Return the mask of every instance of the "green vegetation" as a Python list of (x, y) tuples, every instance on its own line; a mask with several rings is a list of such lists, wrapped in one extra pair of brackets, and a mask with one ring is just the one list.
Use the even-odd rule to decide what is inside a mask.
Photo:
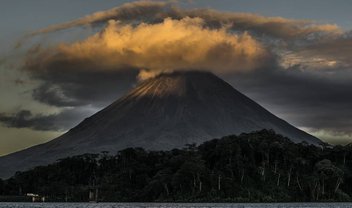
[(99, 154), (88, 154), (62, 159), (53, 164), (18, 173), (10, 179), (0, 182), (0, 195), (16, 195), (20, 192), (25, 193), (37, 193), (55, 201), (88, 201), (89, 191), (98, 192), (98, 201), (134, 201), (221, 202), (248, 202), (335, 201), (351, 201), (352, 191), (352, 146), (318, 147), (304, 143), (296, 144), (270, 130), (263, 130), (247, 134), (242, 134), (238, 136), (228, 136), (221, 139), (215, 139), (204, 143), (199, 146), (188, 145), (183, 149), (176, 149), (168, 151), (146, 151), (140, 148), (130, 148), (120, 151), (115, 155), (111, 155), (106, 152)]

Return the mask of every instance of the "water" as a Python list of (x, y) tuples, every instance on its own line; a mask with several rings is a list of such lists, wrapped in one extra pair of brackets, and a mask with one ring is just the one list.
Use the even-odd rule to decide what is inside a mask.
[(234, 203), (0, 203), (0, 208), (352, 208), (352, 203), (247, 203), (249, 204), (238, 203), (232, 204)]

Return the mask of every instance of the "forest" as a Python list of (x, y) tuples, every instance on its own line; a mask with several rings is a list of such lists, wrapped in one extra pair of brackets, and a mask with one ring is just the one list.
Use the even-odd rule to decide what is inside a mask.
[(305, 143), (297, 144), (271, 130), (262, 130), (236, 136), (234, 135), (208, 141), (200, 145), (190, 144), (181, 149), (175, 149), (167, 151), (148, 151), (141, 148), (127, 148), (116, 153), (102, 152), (98, 154), (87, 154), (61, 159), (50, 165), (37, 167), (24, 172), (18, 172), (12, 177), (6, 180), (0, 180), (0, 195), (5, 196), (23, 195), (27, 193), (36, 193), (52, 201), (65, 201), (72, 202), (93, 200), (103, 202), (270, 202), (333, 201), (351, 201), (352, 193), (352, 145), (340, 146), (333, 146), (326, 144), (319, 147)]

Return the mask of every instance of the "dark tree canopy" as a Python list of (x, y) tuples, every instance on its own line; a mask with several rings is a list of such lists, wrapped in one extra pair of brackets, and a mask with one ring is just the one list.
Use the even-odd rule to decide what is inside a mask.
[(120, 151), (116, 154), (105, 152), (98, 154), (88, 154), (61, 159), (55, 163), (47, 166), (38, 167), (25, 172), (19, 172), (8, 180), (0, 180), (0, 195), (15, 195), (27, 193), (37, 193), (53, 201), (88, 201), (89, 191), (94, 190), (98, 192), (97, 201), (136, 201), (219, 202), (254, 202), (329, 201), (351, 201), (352, 189), (352, 149), (350, 145), (344, 146), (332, 146), (318, 147), (304, 143), (296, 144), (271, 130), (263, 130), (237, 136), (228, 136), (206, 142), (198, 146), (191, 144), (182, 149), (175, 149), (168, 151), (147, 151), (141, 148), (130, 148)]

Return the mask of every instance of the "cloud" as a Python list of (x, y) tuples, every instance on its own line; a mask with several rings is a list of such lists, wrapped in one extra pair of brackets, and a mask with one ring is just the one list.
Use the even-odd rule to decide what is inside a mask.
[(94, 69), (101, 69), (87, 63), (76, 64), (75, 60), (68, 60), (64, 61), (52, 62), (49, 68), (45, 68), (51, 72), (46, 73), (42, 72), (31, 73), (33, 78), (41, 80), (41, 84), (33, 90), (32, 97), (39, 102), (58, 107), (71, 107), (88, 105), (92, 105), (96, 107), (103, 107), (107, 105), (112, 101), (116, 99), (128, 91), (136, 81), (136, 77), (138, 73), (137, 69), (127, 68), (123, 70), (103, 70), (99, 71)]
[(91, 114), (92, 111), (85, 109), (67, 109), (57, 114), (45, 115), (40, 114), (34, 115), (28, 110), (22, 110), (16, 113), (12, 114), (8, 114), (0, 113), (0, 122), (4, 124), (6, 127), (17, 128), (30, 128), (35, 130), (46, 131), (63, 131), (68, 129), (76, 125), (79, 120), (84, 118), (87, 114)]
[(348, 37), (344, 36), (317, 43), (312, 44), (304, 47), (299, 48), (296, 52), (297, 55), (301, 57), (307, 57), (311, 60), (315, 60), (325, 63), (324, 65), (317, 68), (347, 68), (352, 69), (352, 39), (351, 35), (346, 36)]
[(110, 21), (104, 30), (82, 41), (45, 48), (38, 46), (32, 48), (28, 54), (22, 69), (30, 74), (32, 78), (41, 80), (42, 84), (33, 91), (33, 98), (43, 103), (58, 106), (78, 106), (91, 104), (103, 106), (129, 89), (136, 81), (137, 73), (140, 80), (164, 71), (198, 69), (222, 73), (244, 72), (254, 70), (272, 64), (273, 60), (272, 54), (247, 33), (237, 34), (231, 34), (222, 29), (210, 29), (204, 26), (204, 20), (197, 18), (186, 18), (179, 20), (174, 20), (167, 18), (163, 22), (155, 24), (123, 25), (115, 21)]
[(152, 24), (141, 24), (137, 26), (127, 25), (122, 25), (118, 22), (114, 21), (110, 21), (106, 28), (101, 32), (83, 41), (76, 43), (67, 45), (61, 45), (57, 50), (49, 59), (54, 58), (58, 54), (63, 58), (89, 61), (95, 64), (104, 65), (109, 68), (129, 66), (161, 71), (179, 69), (195, 69), (216, 70), (225, 72), (238, 71), (245, 71), (259, 68), (271, 59), (269, 52), (264, 49), (262, 45), (253, 38), (248, 33), (238, 34), (230, 34), (223, 30), (214, 30), (204, 27), (204, 21), (199, 18), (186, 18), (179, 20), (173, 20), (167, 17), (162, 23)]
[(352, 134), (351, 132), (347, 132), (331, 130), (321, 129), (307, 128), (303, 128), (303, 130), (309, 132), (315, 136), (325, 141), (332, 143), (332, 144), (341, 145), (351, 144), (352, 138)]
[(307, 20), (297, 20), (278, 17), (267, 17), (255, 14), (247, 13), (221, 12), (209, 9), (197, 9), (193, 10), (179, 10), (178, 16), (182, 16), (199, 17), (205, 20), (209, 25), (218, 26), (226, 26), (235, 31), (242, 31), (246, 30), (258, 35), (262, 35), (285, 40), (296, 39), (321, 38), (325, 36), (334, 36), (342, 33), (342, 30), (337, 25), (327, 24), (318, 24), (313, 21)]
[(210, 9), (186, 9), (178, 7), (177, 4), (171, 2), (149, 1), (136, 1), (138, 2), (127, 3), (117, 7), (108, 10), (97, 12), (75, 20), (51, 26), (34, 32), (33, 35), (57, 31), (75, 27), (90, 25), (95, 26), (99, 26), (105, 23), (109, 20), (114, 20), (129, 24), (138, 22), (155, 23), (162, 22), (165, 18), (169, 17), (173, 19), (180, 20), (187, 17), (196, 18), (202, 18), (208, 27), (219, 28), (227, 27), (233, 30), (242, 31), (247, 30), (262, 35), (267, 35), (272, 37), (285, 39), (300, 38), (310, 36), (322, 37), (320, 35), (332, 35), (341, 34), (342, 30), (336, 25), (330, 24), (319, 24), (313, 21), (307, 20), (296, 20), (279, 17), (267, 17), (255, 14), (232, 12), (221, 12)]
[(71, 28), (80, 26), (95, 25), (105, 23), (109, 20), (113, 19), (117, 19), (121, 21), (138, 21), (136, 20), (144, 21), (149, 18), (154, 17), (163, 16), (160, 14), (166, 10), (171, 9), (171, 2), (143, 1), (138, 1), (136, 2), (126, 3), (118, 7), (115, 7), (108, 10), (96, 12), (78, 19), (67, 22), (49, 26), (49, 27), (36, 31), (29, 35), (35, 35), (57, 31)]
[(250, 13), (222, 12), (210, 9), (187, 9), (178, 7), (176, 2), (168, 1), (138, 1), (130, 3), (126, 3), (108, 10), (98, 12), (67, 22), (50, 26), (34, 32), (30, 35), (36, 35), (89, 25), (100, 28), (101, 32), (77, 43), (71, 44), (64, 44), (56, 49), (47, 50), (39, 55), (49, 58), (63, 59), (68, 55), (75, 59), (94, 64), (94, 60), (100, 60), (100, 68), (122, 68), (130, 66), (142, 69), (150, 75), (164, 70), (188, 68), (207, 69), (211, 68), (217, 72), (223, 72), (244, 71), (255, 68), (261, 68), (280, 60), (283, 67), (288, 68), (297, 65), (310, 69), (331, 68), (342, 63), (332, 57), (320, 56), (311, 56), (314, 58), (308, 58), (313, 51), (324, 43), (334, 42), (347, 34), (341, 28), (333, 24), (320, 24), (311, 20), (298, 20), (279, 17), (268, 17)]
[(328, 73), (325, 71), (303, 71), (299, 68), (294, 68), (286, 70), (279, 68), (274, 68), (246, 74), (238, 74), (231, 77), (225, 77), (234, 87), (258, 102), (273, 113), (298, 127), (309, 129), (311, 133), (324, 130), (330, 132), (352, 133), (352, 112), (349, 107), (352, 106), (352, 79), (352, 71), (343, 69), (334, 69), (333, 73)]
[[(210, 9), (189, 9), (178, 7), (177, 2), (169, 1), (138, 1), (130, 3), (126, 3), (120, 6), (107, 10), (94, 13), (72, 21), (50, 26), (34, 32), (32, 35), (36, 35), (89, 25), (101, 29), (106, 38), (108, 32), (111, 34), (115, 33), (115, 37), (125, 32), (121, 29), (132, 28), (134, 33), (146, 26), (156, 29), (155, 25), (165, 24), (165, 21), (170, 22), (179, 22), (185, 24), (187, 19), (198, 20), (199, 24), (203, 29), (223, 31), (228, 36), (245, 34), (253, 40), (255, 40), (260, 50), (268, 50), (274, 52), (283, 67), (287, 68), (296, 65), (310, 69), (331, 68), (336, 66), (340, 66), (347, 62), (341, 62), (333, 57), (325, 56), (332, 50), (338, 50), (338, 46), (328, 50), (329, 46), (336, 44), (338, 39), (343, 39), (348, 33), (344, 32), (340, 27), (334, 24), (321, 24), (311, 20), (305, 20), (289, 19), (281, 17), (268, 17), (250, 13), (228, 12), (223, 12)], [(325, 55), (321, 54), (312, 54), (325, 44)], [(92, 43), (94, 39), (102, 42), (102, 38), (97, 38), (96, 35), (90, 39)], [(170, 61), (167, 58), (164, 62)], [(218, 50), (222, 50), (221, 45)], [(116, 25), (119, 29), (114, 28)], [(149, 39), (146, 44), (150, 42)]]
[(32, 95), (34, 99), (40, 101), (40, 102), (55, 106), (69, 107), (83, 105), (83, 102), (75, 98), (66, 96), (67, 92), (64, 90), (59, 86), (52, 83), (45, 82), (38, 87), (33, 90), (33, 94)]
[(36, 48), (30, 52), (27, 58), (25, 68), (30, 70), (34, 73), (49, 73), (54, 64), (65, 62), (70, 62), (76, 66), (77, 70), (80, 70), (80, 65), (88, 64), (93, 66), (98, 70), (112, 70), (123, 69), (127, 67), (132, 67), (140, 69), (154, 70), (195, 69), (217, 70), (222, 72), (241, 71), (246, 71), (262, 67), (264, 65), (271, 63), (272, 59), (270, 52), (264, 48), (262, 44), (246, 32), (239, 34), (228, 33), (225, 29), (210, 29), (204, 26), (204, 21), (199, 18), (186, 18), (179, 20), (174, 20), (167, 17), (163, 22), (155, 24), (149, 24), (143, 23), (136, 26), (130, 25), (122, 25), (118, 22), (112, 20), (102, 31), (84, 40), (71, 44), (62, 44), (56, 47), (47, 49)]

